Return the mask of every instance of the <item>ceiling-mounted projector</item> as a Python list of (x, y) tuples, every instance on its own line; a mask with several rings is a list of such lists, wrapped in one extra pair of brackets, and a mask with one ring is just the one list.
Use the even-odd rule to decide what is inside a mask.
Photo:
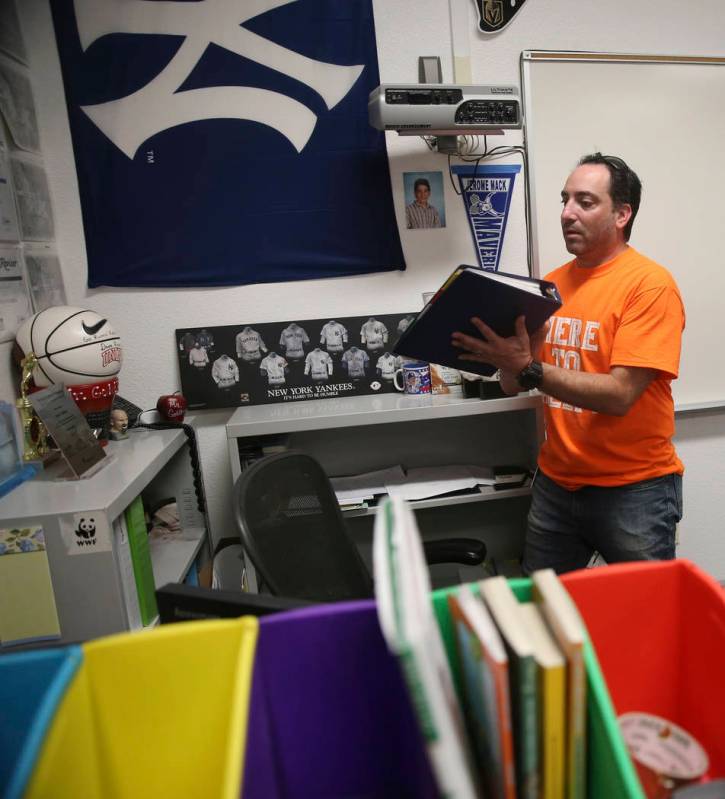
[(383, 84), (369, 94), (368, 109), (370, 124), (378, 130), (395, 131), (402, 135), (428, 135), (443, 136), (473, 134), (521, 128), (522, 120), (518, 88), (513, 86), (484, 85), (474, 86), (439, 84)]

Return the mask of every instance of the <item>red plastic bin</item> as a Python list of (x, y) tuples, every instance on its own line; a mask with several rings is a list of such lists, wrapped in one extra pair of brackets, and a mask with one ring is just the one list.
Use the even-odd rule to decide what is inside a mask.
[(617, 714), (633, 711), (653, 713), (678, 724), (697, 738), (709, 755), (710, 767), (706, 779), (725, 778), (725, 589), (691, 562), (682, 559), (664, 562), (638, 562), (578, 571), (562, 576), (562, 580), (576, 602), (585, 621)]

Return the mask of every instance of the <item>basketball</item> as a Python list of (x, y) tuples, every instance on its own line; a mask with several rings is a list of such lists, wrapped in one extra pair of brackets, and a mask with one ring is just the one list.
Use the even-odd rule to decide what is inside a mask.
[(33, 352), (39, 361), (32, 375), (36, 386), (43, 387), (58, 383), (69, 385), (82, 385), (110, 379), (119, 372), (122, 362), (122, 351), (120, 340), (109, 321), (95, 311), (70, 306), (54, 306), (39, 312), (22, 323), (16, 334), (16, 340), (24, 355)]

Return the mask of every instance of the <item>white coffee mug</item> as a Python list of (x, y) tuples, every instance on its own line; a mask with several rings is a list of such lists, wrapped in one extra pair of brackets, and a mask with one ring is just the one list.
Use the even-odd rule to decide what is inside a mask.
[(431, 381), (429, 365), (425, 362), (417, 361), (404, 363), (401, 368), (397, 369), (394, 375), (394, 384), (397, 390), (410, 395), (423, 395), (431, 393)]

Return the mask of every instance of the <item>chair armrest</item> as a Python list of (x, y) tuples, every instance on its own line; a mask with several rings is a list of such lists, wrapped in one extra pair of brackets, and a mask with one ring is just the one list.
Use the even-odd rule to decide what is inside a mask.
[(429, 565), (444, 563), (456, 563), (470, 565), (479, 565), (483, 563), (487, 554), (487, 548), (485, 543), (476, 539), (468, 538), (454, 538), (429, 541), (423, 542), (426, 560)]

